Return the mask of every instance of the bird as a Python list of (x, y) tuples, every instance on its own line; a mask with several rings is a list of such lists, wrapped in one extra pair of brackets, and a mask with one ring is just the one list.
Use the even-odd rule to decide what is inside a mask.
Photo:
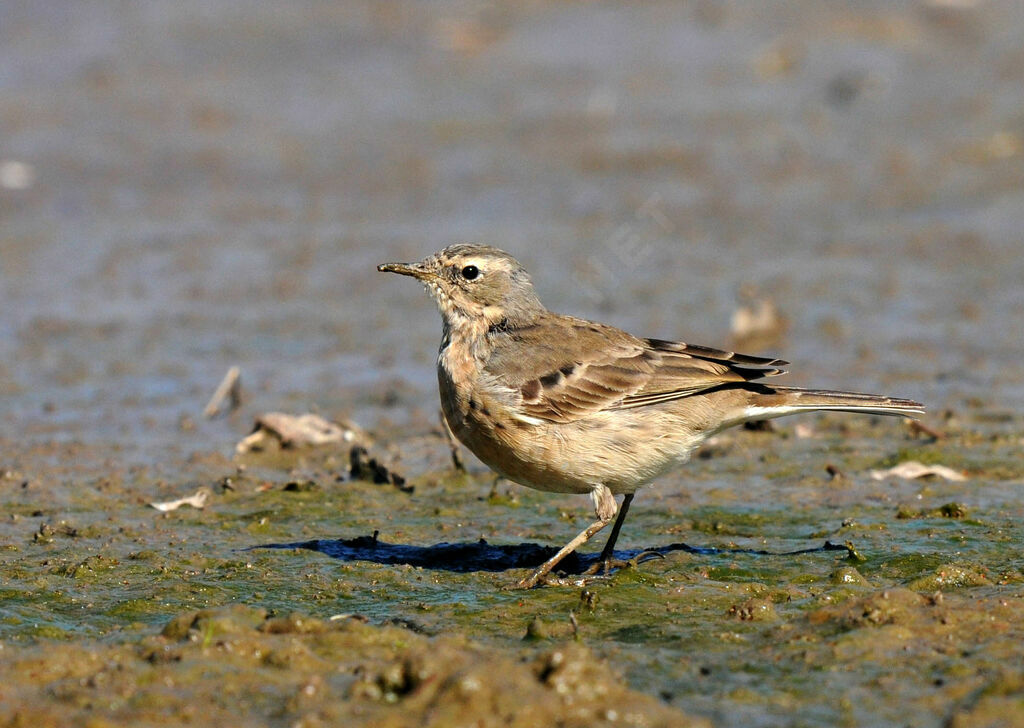
[(913, 400), (872, 394), (779, 386), (762, 381), (784, 373), (787, 361), (662, 339), (637, 337), (616, 327), (546, 310), (526, 270), (512, 255), (493, 246), (456, 243), (415, 263), (383, 263), (376, 269), (419, 279), (437, 304), (442, 318), (442, 335), (436, 363), (442, 414), (456, 438), (496, 473), (510, 480), (541, 491), (590, 495), (596, 519), (515, 587), (526, 589), (553, 581), (551, 573), (558, 563), (615, 520), (599, 560), (608, 569), (617, 537), (637, 490), (685, 462), (704, 441), (725, 429), (745, 422), (821, 410), (914, 417), (924, 414), (924, 405)]

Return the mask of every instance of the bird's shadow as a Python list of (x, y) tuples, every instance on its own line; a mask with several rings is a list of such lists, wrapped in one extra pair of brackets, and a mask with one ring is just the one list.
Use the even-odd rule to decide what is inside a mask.
[[(529, 543), (498, 545), (490, 544), (483, 539), (475, 542), (447, 543), (443, 542), (428, 546), (390, 543), (380, 540), (375, 532), (373, 536), (363, 536), (347, 539), (318, 539), (300, 542), (263, 544), (246, 549), (304, 549), (319, 552), (342, 561), (363, 561), (386, 565), (409, 565), (429, 569), (456, 572), (499, 572), (512, 569), (537, 567), (557, 552), (559, 548)], [(734, 554), (785, 556), (824, 551), (846, 551), (853, 555), (852, 547), (827, 541), (823, 545), (795, 551), (777, 552), (757, 549), (696, 547), (683, 543), (675, 543), (650, 549), (614, 551), (614, 559), (624, 562), (662, 556), (678, 551), (703, 555)], [(580, 574), (594, 565), (599, 559), (599, 554), (573, 552), (559, 562), (558, 570), (570, 574)]]

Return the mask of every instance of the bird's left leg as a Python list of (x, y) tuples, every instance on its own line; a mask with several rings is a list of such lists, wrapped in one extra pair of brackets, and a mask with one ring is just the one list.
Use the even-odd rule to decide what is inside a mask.
[(552, 557), (546, 561), (530, 576), (518, 582), (516, 588), (528, 589), (533, 587), (555, 567), (562, 559), (582, 545), (610, 523), (617, 511), (618, 507), (611, 491), (604, 485), (600, 485), (590, 492), (595, 506), (595, 512), (598, 520), (582, 531)]
[(615, 544), (621, 528), (629, 509), (631, 503), (634, 497), (634, 493), (626, 493), (619, 508), (618, 515), (608, 539), (599, 557), (598, 564), (602, 564), (606, 574), (610, 569)]

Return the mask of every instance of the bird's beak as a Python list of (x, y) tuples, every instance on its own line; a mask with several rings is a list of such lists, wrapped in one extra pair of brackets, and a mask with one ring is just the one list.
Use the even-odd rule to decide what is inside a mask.
[(434, 276), (433, 272), (428, 269), (421, 263), (403, 264), (405, 263), (387, 263), (376, 266), (379, 272), (391, 272), (414, 277), (418, 279), (423, 280)]

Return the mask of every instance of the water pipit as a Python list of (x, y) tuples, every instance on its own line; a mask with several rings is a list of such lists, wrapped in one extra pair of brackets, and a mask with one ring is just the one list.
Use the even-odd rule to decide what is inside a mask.
[[(444, 322), (437, 364), (441, 404), (445, 418), (458, 439), (489, 467), (512, 481), (543, 491), (591, 495), (597, 519), (517, 586), (528, 589), (540, 583), (560, 561), (617, 518), (599, 560), (607, 565), (635, 491), (688, 459), (693, 451), (712, 435), (739, 423), (819, 410), (910, 416), (923, 414), (923, 406), (915, 401), (868, 394), (776, 386), (753, 380), (780, 375), (788, 362), (665, 340), (640, 338), (614, 327), (548, 311), (540, 301), (524, 268), (509, 254), (488, 245), (453, 245), (415, 264), (382, 263), (377, 269), (420, 279), (437, 303)], [(616, 494), (623, 494), (621, 507), (615, 501)]]

